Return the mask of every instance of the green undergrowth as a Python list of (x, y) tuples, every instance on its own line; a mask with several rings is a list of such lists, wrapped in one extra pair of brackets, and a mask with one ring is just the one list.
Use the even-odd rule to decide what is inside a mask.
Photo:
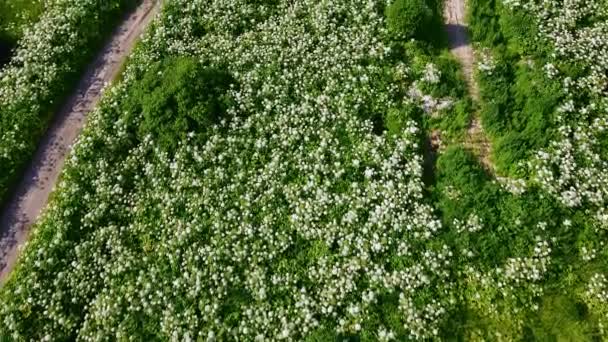
[[(460, 274), (458, 286), (461, 300), (450, 324), (455, 337), (464, 340), (594, 341), (600, 341), (604, 338), (608, 305), (592, 295), (590, 286), (608, 272), (607, 231), (598, 226), (593, 209), (567, 207), (537, 185), (489, 175), (472, 153), (455, 138), (448, 141), (446, 150), (439, 154), (436, 163), (434, 178), (429, 190), (437, 211), (447, 229), (444, 237), (456, 251), (461, 266), (453, 272)], [(550, 47), (537, 38), (539, 34), (535, 21), (526, 14), (504, 8), (500, 1), (478, 0), (470, 2), (470, 34), (482, 48), (490, 50), (495, 64), (490, 72), (480, 72), (478, 76), (481, 93), (479, 109), (484, 128), (492, 140), (494, 161), (500, 174), (512, 176), (527, 176), (522, 163), (554, 140), (557, 130), (554, 114), (563, 97), (559, 80), (549, 78), (543, 68), (550, 58)], [(514, 282), (505, 272), (510, 267), (525, 275), (527, 266), (544, 275), (524, 287), (524, 281)], [(572, 78), (581, 72), (580, 68), (564, 60), (562, 67)], [(462, 137), (464, 126), (456, 125), (454, 130), (445, 129), (451, 136)], [(458, 114), (450, 120), (431, 120), (438, 126), (458, 122)], [(542, 256), (542, 250), (549, 246), (550, 259)], [(469, 101), (464, 113), (477, 109)]]
[(16, 44), (17, 40), (23, 35), (23, 29), (37, 20), (44, 10), (44, 2), (41, 0), (0, 0), (0, 41), (13, 45)]
[[(608, 270), (606, 235), (584, 210), (567, 208), (539, 188), (490, 175), (462, 144), (475, 107), (468, 94), (461, 68), (445, 48), (444, 33), (426, 35), (442, 13), (437, 2), (397, 0), (384, 9), (380, 0), (373, 9), (364, 1), (356, 2), (276, 1), (213, 1), (210, 9), (200, 3), (177, 0), (166, 7), (159, 23), (136, 49), (123, 78), (101, 102), (67, 164), (59, 190), (6, 287), (0, 291), (0, 333), (39, 341), (47, 334), (57, 340), (108, 338), (150, 340), (269, 340), (281, 338), (306, 341), (453, 340), (597, 341), (606, 306), (587, 291), (591, 278)], [(488, 78), (486, 84), (509, 84), (505, 102), (522, 112), (498, 115), (489, 132), (495, 137), (520, 129), (529, 146), (547, 143), (536, 134), (545, 127), (541, 116), (530, 118), (523, 113), (551, 107), (547, 86), (538, 84), (535, 72), (517, 64), (516, 81)], [(448, 148), (439, 153), (426, 189), (420, 181), (423, 148), (432, 130), (440, 130)], [(453, 103), (438, 113), (425, 113), (419, 100), (409, 95), (414, 82), (422, 94)], [(377, 32), (385, 32), (374, 11), (387, 17), (386, 54), (372, 55), (370, 51), (383, 50), (358, 15), (363, 13)], [(511, 165), (519, 148), (515, 142), (498, 149), (495, 155)], [(583, 247), (595, 254), (581, 262)], [(522, 98), (527, 90), (543, 99)], [(428, 72), (438, 79), (429, 82)]]
[[(528, 288), (516, 288), (512, 291), (513, 299), (499, 292), (483, 290), (468, 292), (472, 285), (466, 280), (459, 284), (464, 295), (459, 313), (454, 315), (454, 328), (460, 336), (468, 340), (495, 338), (497, 332), (510, 339), (538, 340), (592, 341), (599, 337), (598, 319), (603, 319), (590, 311), (585, 296), (586, 286), (594, 274), (608, 271), (608, 254), (602, 242), (608, 237), (583, 210), (575, 210), (564, 207), (542, 190), (535, 187), (529, 187), (522, 193), (510, 193), (481, 167), (474, 155), (462, 147), (452, 146), (439, 156), (436, 167), (436, 183), (432, 190), (433, 198), (447, 231), (444, 237), (457, 252), (457, 257), (475, 265), (480, 270), (490, 271), (502, 267), (511, 259), (518, 256), (530, 255), (532, 246), (541, 240), (549, 241), (552, 250), (546, 276), (538, 284), (542, 294), (536, 299), (528, 293)], [(582, 262), (580, 252), (582, 246), (596, 251), (595, 258), (588, 262)], [(474, 231), (462, 230), (474, 216), (481, 228)], [(518, 307), (523, 311), (516, 314), (510, 312), (509, 306)], [(515, 322), (519, 315), (526, 324), (522, 326)], [(480, 304), (484, 302), (493, 304), (487, 306)], [(455, 272), (467, 272), (465, 268)], [(507, 304), (516, 298), (516, 303)]]
[(229, 73), (221, 69), (210, 67), (205, 67), (193, 59), (185, 58), (169, 59), (157, 63), (150, 68), (135, 87), (131, 88), (127, 103), (124, 104), (124, 112), (131, 114), (124, 118), (129, 125), (138, 120), (138, 128), (136, 134), (139, 140), (149, 135), (158, 143), (160, 147), (169, 151), (175, 151), (179, 141), (185, 140), (189, 132), (195, 132), (199, 136), (205, 136), (205, 131), (227, 118), (226, 111), (231, 104), (227, 93), (231, 86), (234, 87), (235, 81)]
[[(493, 147), (493, 159), (498, 170), (502, 173), (514, 176), (522, 176), (526, 173), (519, 164), (526, 161), (539, 149), (547, 147), (555, 137), (557, 128), (553, 124), (555, 111), (563, 97), (558, 80), (549, 78), (543, 68), (550, 58), (550, 48), (544, 40), (537, 38), (540, 36), (535, 19), (522, 11), (508, 9), (500, 1), (490, 0), (475, 0), (470, 2), (469, 13), (470, 30), (473, 41), (489, 50), (495, 66), (490, 72), (478, 72), (481, 99), (480, 114), (485, 129), (491, 138)], [(572, 65), (571, 71), (576, 74), (576, 66)]]

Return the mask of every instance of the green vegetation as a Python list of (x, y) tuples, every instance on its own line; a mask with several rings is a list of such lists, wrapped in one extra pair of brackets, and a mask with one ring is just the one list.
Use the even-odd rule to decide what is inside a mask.
[(4, 202), (26, 164), (30, 159), (53, 114), (59, 107), (78, 80), (82, 71), (90, 61), (114, 26), (122, 13), (135, 4), (133, 0), (96, 1), (60, 1), (47, 3), (45, 12), (36, 23), (31, 23), (30, 30), (19, 40), (13, 61), (0, 69), (0, 203)]
[(39, 17), (44, 11), (44, 2), (41, 0), (0, 0), (0, 41), (13, 46), (22, 37), (24, 28), (37, 21)]
[[(482, 168), (472, 154), (460, 147), (449, 147), (437, 160), (437, 182), (434, 190), (435, 202), (449, 233), (445, 236), (458, 253), (458, 258), (475, 264), (479, 273), (473, 276), (466, 266), (457, 271), (468, 275), (459, 286), (471, 293), (455, 317), (468, 317), (452, 324), (468, 339), (493, 338), (495, 332), (499, 332), (508, 340), (526, 338), (536, 340), (566, 340), (591, 341), (600, 334), (597, 322), (606, 306), (592, 314), (587, 308), (589, 304), (586, 286), (593, 275), (608, 272), (608, 254), (602, 242), (608, 237), (605, 231), (599, 230), (593, 219), (580, 211), (568, 209), (537, 187), (527, 188), (522, 194), (518, 191), (508, 192)], [(528, 259), (512, 259), (513, 255), (539, 254), (539, 241), (550, 241), (551, 262), (538, 255)], [(529, 285), (508, 275), (510, 267), (525, 277), (533, 278), (545, 272), (544, 281)], [(593, 262), (581, 263), (579, 253), (582, 246), (594, 253)], [(509, 291), (497, 291), (497, 286)]]
[(403, 0), (395, 0), (387, 7), (386, 12), (387, 23), (389, 31), (394, 37), (406, 40), (423, 37), (431, 27), (433, 16), (433, 11), (428, 5), (425, 0), (415, 0), (411, 1)]
[(39, 0), (0, 0), (0, 68), (10, 61), (11, 53), (18, 40), (22, 35), (25, 27), (35, 22), (43, 11), (43, 3)]
[(446, 43), (442, 28), (442, 14), (443, 2), (438, 0), (396, 0), (390, 2), (385, 9), (386, 25), (390, 36), (397, 41), (406, 41), (415, 40), (429, 44), (438, 47), (444, 47)]
[(518, 163), (527, 161), (539, 150), (547, 147), (557, 137), (556, 116), (556, 109), (565, 97), (559, 79), (551, 78), (543, 67), (550, 63), (552, 51), (546, 40), (540, 38), (542, 35), (532, 14), (522, 9), (512, 9), (495, 0), (472, 0), (470, 4), (470, 18), (472, 39), (489, 49), (488, 55), (481, 58), (492, 58), (492, 69), (480, 72), (478, 79), (481, 90), (481, 108), (480, 115), (487, 133), (492, 137), (494, 150), (493, 160), (500, 172), (515, 176), (525, 175)]
[(185, 140), (188, 133), (195, 133), (203, 138), (213, 125), (218, 125), (223, 120), (227, 119), (226, 111), (231, 101), (227, 93), (234, 80), (229, 74), (222, 70), (210, 67), (205, 67), (190, 57), (164, 60), (153, 65), (146, 73), (138, 84), (130, 90), (129, 100), (125, 106), (125, 112), (130, 114), (126, 119), (129, 123), (140, 120), (137, 131), (140, 141), (149, 134), (160, 146), (174, 152), (179, 142)]
[[(472, 101), (458, 63), (447, 50), (440, 24), (441, 5), (438, 1), (320, 0), (172, 0), (132, 56), (121, 80), (104, 96), (67, 163), (63, 178), (15, 272), (0, 293), (0, 336), (17, 340), (114, 340), (371, 341), (445, 340), (482, 341), (604, 341), (608, 336), (608, 187), (606, 95), (604, 66), (560, 44), (600, 60), (608, 55), (594, 50), (600, 43), (608, 8), (583, 0), (564, 10), (561, 2), (471, 0), (471, 33), (479, 45), (480, 104)], [(465, 143), (473, 112), (477, 110), (492, 141), (497, 173), (488, 171)], [(571, 39), (560, 40), (554, 31), (567, 21)], [(429, 136), (438, 131), (442, 140), (437, 152), (430, 149)]]

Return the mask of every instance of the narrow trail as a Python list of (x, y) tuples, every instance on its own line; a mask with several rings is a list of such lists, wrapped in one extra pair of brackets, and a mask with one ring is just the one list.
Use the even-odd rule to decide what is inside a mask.
[(27, 240), (32, 226), (46, 205), (50, 194), (54, 188), (69, 152), (86, 121), (86, 116), (96, 105), (101, 97), (104, 86), (115, 79), (127, 57), (132, 51), (139, 37), (151, 22), (160, 9), (160, 2), (153, 0), (143, 0), (139, 6), (129, 14), (114, 32), (95, 60), (86, 70), (75, 91), (56, 115), (46, 134), (42, 139), (34, 156), (14, 194), (5, 207), (0, 220), (0, 283), (4, 282), (17, 261), (20, 248)]
[[(445, 29), (448, 35), (450, 51), (455, 56), (462, 66), (469, 90), (470, 95), (475, 103), (480, 100), (479, 88), (474, 76), (475, 64), (475, 54), (470, 42), (468, 34), (468, 26), (466, 22), (466, 0), (446, 0), (444, 9)], [(481, 162), (487, 170), (491, 171), (496, 170), (490, 159), (491, 151), (491, 145), (485, 133), (478, 115), (475, 113), (468, 128), (465, 146), (473, 151), (479, 158)]]

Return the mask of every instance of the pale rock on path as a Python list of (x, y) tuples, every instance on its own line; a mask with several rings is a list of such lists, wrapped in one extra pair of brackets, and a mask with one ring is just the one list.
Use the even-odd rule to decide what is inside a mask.
[[(479, 101), (479, 88), (475, 79), (474, 73), (475, 63), (475, 54), (470, 42), (467, 30), (468, 26), (466, 22), (466, 0), (446, 0), (444, 9), (445, 29), (448, 35), (450, 51), (455, 56), (462, 66), (463, 70), (468, 86), (470, 95), (475, 102)], [(491, 145), (487, 137), (477, 114), (475, 114), (470, 124), (465, 144), (469, 148), (478, 156), (481, 162), (487, 170), (494, 171), (495, 169), (490, 159), (491, 151)]]
[(4, 282), (17, 261), (20, 249), (28, 238), (31, 228), (45, 207), (50, 194), (55, 186), (67, 156), (86, 121), (86, 116), (96, 105), (101, 97), (104, 86), (116, 78), (126, 58), (132, 51), (139, 37), (158, 12), (161, 4), (154, 0), (143, 0), (141, 4), (125, 18), (94, 61), (85, 72), (76, 90), (56, 115), (46, 134), (42, 139), (34, 156), (14, 194), (5, 207), (0, 218), (0, 283)]

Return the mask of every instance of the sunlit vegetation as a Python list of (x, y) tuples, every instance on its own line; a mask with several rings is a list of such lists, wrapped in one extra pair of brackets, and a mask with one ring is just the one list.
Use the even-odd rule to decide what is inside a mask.
[[(545, 8), (532, 1), (470, 0), (470, 31), (477, 44), (481, 102), (472, 101), (458, 63), (447, 50), (441, 24), (442, 5), (434, 1), (337, 0), (333, 1), (167, 0), (163, 10), (130, 59), (122, 79), (108, 90), (69, 158), (60, 184), (8, 283), (0, 291), (0, 336), (17, 340), (78, 340), (323, 341), (346, 340), (375, 341), (439, 340), (491, 341), (546, 340), (598, 341), (608, 338), (608, 227), (606, 163), (606, 69), (604, 40), (607, 7), (585, 1), (544, 1)], [(492, 143), (496, 172), (490, 172), (463, 142), (476, 110)], [(443, 139), (434, 164), (424, 168), (429, 136), (439, 130)]]

